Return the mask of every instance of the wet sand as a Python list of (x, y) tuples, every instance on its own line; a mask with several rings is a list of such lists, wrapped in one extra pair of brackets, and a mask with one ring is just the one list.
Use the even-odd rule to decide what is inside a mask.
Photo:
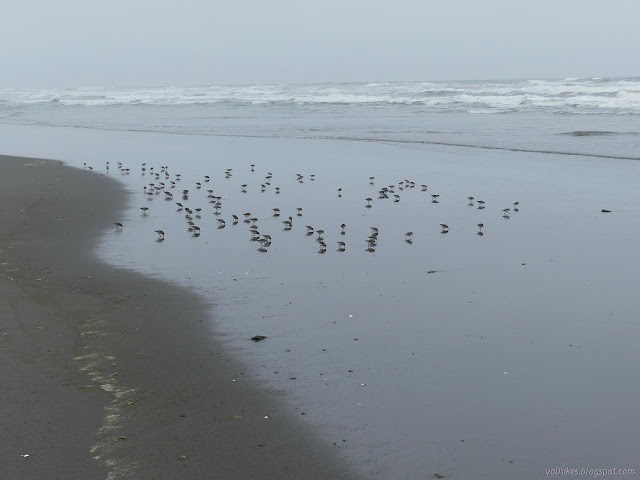
[(318, 440), (314, 427), (293, 421), (280, 404), (283, 393), (253, 377), (219, 337), (211, 333), (207, 321), (211, 308), (197, 295), (169, 283), (112, 267), (96, 260), (92, 250), (105, 229), (109, 229), (126, 206), (128, 196), (123, 186), (116, 181), (52, 161), (0, 157), (0, 213), (0, 318), (0, 373), (4, 386), (0, 394), (0, 406), (3, 423), (0, 445), (3, 478), (29, 479), (50, 478), (53, 473), (64, 479), (128, 478), (311, 479), (354, 478), (342, 452), (350, 445), (331, 445)]

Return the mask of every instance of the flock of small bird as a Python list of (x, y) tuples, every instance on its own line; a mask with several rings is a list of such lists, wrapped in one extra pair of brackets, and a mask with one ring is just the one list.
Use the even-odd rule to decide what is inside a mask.
[[(174, 197), (173, 191), (181, 180), (181, 174), (175, 174), (172, 179), (167, 165), (157, 168), (151, 167), (147, 170), (146, 162), (141, 164), (141, 175), (150, 175), (157, 181), (144, 186), (143, 193), (150, 201), (157, 195), (164, 194), (165, 200), (172, 201)], [(231, 215), (232, 225), (236, 225), (241, 221), (249, 225), (250, 240), (260, 244), (259, 252), (267, 252), (272, 243), (272, 236), (259, 232), (258, 219), (250, 212), (244, 212), (241, 219), (237, 214)], [(187, 230), (195, 237), (199, 237), (202, 229), (194, 222), (201, 219), (202, 208), (191, 208), (186, 205), (192, 192), (188, 189), (181, 189), (182, 202), (175, 202), (178, 212), (184, 212)], [(398, 203), (401, 197), (396, 191), (416, 188), (416, 183), (405, 178), (397, 184), (383, 187), (378, 190), (378, 199), (389, 199), (393, 197), (393, 202)], [(319, 247), (318, 253), (326, 253), (327, 249), (323, 229), (318, 229), (306, 224), (306, 236), (318, 235), (315, 239)], [(213, 205), (213, 214), (219, 217), (222, 213), (222, 197), (215, 195), (213, 189), (206, 189), (208, 202)], [(373, 225), (366, 240), (367, 252), (375, 252), (378, 242), (379, 229)], [(512, 207), (502, 209), (502, 218), (509, 219), (511, 214), (519, 212), (519, 201), (514, 201)], [(486, 206), (485, 201), (467, 196), (468, 206), (483, 210)], [(284, 231), (292, 231), (295, 217), (289, 216), (282, 222)], [(263, 193), (271, 185), (272, 173), (268, 172), (260, 186)], [(212, 179), (206, 174), (201, 181), (195, 182), (195, 189), (199, 190)], [(117, 169), (124, 175), (129, 175), (131, 171), (123, 166), (122, 162), (117, 162)], [(346, 252), (346, 241), (340, 240), (336, 242), (338, 252)], [(406, 244), (413, 244), (413, 231), (404, 234)], [(165, 238), (165, 231), (158, 229), (154, 231), (158, 236), (157, 241), (162, 242)], [(226, 220), (217, 217), (217, 229), (226, 228)], [(372, 208), (373, 197), (366, 197), (364, 208)], [(430, 194), (431, 203), (439, 203), (440, 194)], [(227, 168), (224, 175), (227, 180), (233, 176), (233, 168)], [(484, 223), (478, 223), (477, 236), (483, 236)], [(449, 225), (442, 223), (440, 234), (449, 233)], [(340, 226), (340, 235), (345, 236), (347, 226), (343, 222)], [(142, 216), (148, 215), (150, 208), (145, 206), (140, 208)], [(247, 193), (248, 184), (240, 184), (240, 193)], [(273, 217), (280, 217), (281, 213), (279, 208), (273, 208)], [(302, 217), (304, 208), (298, 207), (296, 211), (296, 217)], [(300, 183), (304, 183), (304, 175), (297, 173), (296, 180)], [(121, 230), (124, 225), (120, 222), (114, 222), (116, 229)], [(344, 190), (338, 187), (337, 194), (341, 199)], [(428, 186), (423, 184), (419, 188), (424, 192), (428, 191)], [(370, 186), (375, 184), (375, 177), (369, 177)], [(308, 179), (315, 182), (315, 174), (310, 174)], [(280, 187), (275, 186), (275, 194), (280, 194)], [(255, 164), (250, 164), (251, 172), (255, 172)], [(110, 162), (106, 161), (107, 172), (110, 167)], [(85, 163), (85, 168), (94, 169)]]

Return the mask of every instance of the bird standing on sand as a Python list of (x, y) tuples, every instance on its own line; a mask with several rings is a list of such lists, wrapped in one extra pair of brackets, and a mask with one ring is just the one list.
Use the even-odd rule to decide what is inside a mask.
[(367, 202), (366, 208), (370, 208), (373, 206), (370, 203), (373, 199), (369, 197), (365, 199)]
[(338, 247), (338, 251), (342, 251), (341, 252), (345, 251), (346, 245), (347, 244), (343, 241), (338, 241), (337, 243)]
[(346, 234), (345, 230), (346, 226), (347, 225), (343, 223), (340, 227), (341, 227), (341, 235), (345, 235)]
[(441, 224), (439, 225), (443, 228), (442, 229), (441, 233), (448, 233), (449, 231), (449, 226), (446, 224)]
[(159, 237), (158, 239), (160, 240), (164, 240), (165, 234), (163, 230), (155, 230), (155, 233), (157, 233)]

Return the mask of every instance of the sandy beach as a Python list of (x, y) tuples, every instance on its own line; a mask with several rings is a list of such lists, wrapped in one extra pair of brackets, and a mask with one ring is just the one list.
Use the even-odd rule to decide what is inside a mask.
[[(407, 480), (427, 478), (540, 479), (555, 467), (636, 468), (636, 399), (640, 393), (636, 378), (639, 302), (636, 294), (639, 173), (636, 162), (616, 157), (632, 152), (633, 135), (585, 136), (546, 135), (532, 151), (522, 152), (360, 140), (225, 137), (31, 126), (1, 125), (7, 153), (65, 161), (3, 159), (3, 281), (15, 295), (3, 304), (17, 324), (0, 332), (13, 397), (5, 401), (15, 437), (1, 437), (10, 446), (12, 468), (34, 468), (34, 478), (45, 477), (54, 451), (72, 479), (78, 464), (94, 470), (96, 478), (210, 478), (210, 471), (223, 478), (365, 478)], [(611, 144), (606, 157), (541, 153), (548, 146), (564, 151), (579, 137), (584, 147)], [(68, 421), (68, 411), (83, 413), (83, 420)], [(85, 432), (70, 435), (70, 425)]]
[(260, 385), (260, 380), (245, 374), (246, 368), (207, 328), (208, 307), (200, 297), (172, 284), (109, 266), (97, 260), (92, 250), (101, 235), (126, 206), (128, 196), (122, 185), (111, 179), (65, 166), (61, 162), (0, 156), (1, 175), (0, 180), (0, 286), (2, 324), (0, 331), (0, 370), (4, 386), (0, 395), (0, 415), (3, 425), (0, 445), (3, 479), (27, 479), (58, 478), (72, 479), (129, 478), (313, 479), (353, 478), (347, 464), (333, 445), (321, 442), (311, 427), (294, 422), (281, 406), (279, 390)]

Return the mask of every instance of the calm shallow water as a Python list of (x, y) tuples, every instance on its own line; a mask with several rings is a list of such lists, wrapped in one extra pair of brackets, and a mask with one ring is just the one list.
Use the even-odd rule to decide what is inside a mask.
[[(224, 333), (263, 381), (285, 390), (292, 414), (322, 427), (325, 437), (378, 479), (416, 479), (438, 472), (449, 478), (541, 478), (553, 466), (637, 467), (637, 368), (640, 331), (636, 276), (640, 263), (636, 250), (640, 231), (639, 164), (635, 161), (465, 149), (419, 144), (397, 146), (380, 143), (168, 135), (35, 127), (1, 126), (4, 153), (60, 158), (80, 167), (84, 161), (103, 174), (105, 161), (111, 160), (110, 174), (123, 181), (133, 193), (131, 209), (122, 220), (125, 230), (108, 232), (97, 253), (111, 263), (169, 278), (198, 291), (214, 303), (215, 331)], [(175, 190), (190, 189), (189, 207), (202, 207), (202, 236), (194, 239), (186, 229), (184, 213), (158, 195), (147, 201), (141, 187), (157, 180), (141, 175), (140, 163), (183, 174)], [(231, 215), (247, 211), (258, 217), (259, 231), (273, 236), (268, 253), (258, 253), (245, 224), (230, 225)], [(405, 179), (416, 181), (416, 188), (399, 191), (400, 203), (377, 199), (377, 190)], [(219, 231), (205, 189), (223, 197), (222, 216), (228, 225)], [(305, 237), (305, 224), (326, 230), (327, 253), (319, 255), (315, 236)], [(375, 254), (364, 251), (370, 226), (378, 226), (380, 233)], [(466, 205), (469, 194), (488, 202), (485, 211)], [(501, 211), (519, 200), (521, 210), (505, 220)], [(270, 187), (262, 194), (259, 187), (268, 171), (273, 173)], [(124, 177), (114, 168), (118, 159), (133, 171)], [(280, 222), (292, 214), (294, 229), (285, 233)], [(157, 227), (166, 231), (166, 241), (155, 243)], [(336, 240), (346, 240), (346, 252), (335, 252)], [(414, 245), (404, 243), (405, 231), (414, 231)], [(258, 345), (247, 339), (256, 334), (269, 336)], [(206, 174), (212, 177), (199, 191), (194, 186)], [(440, 234), (440, 222), (450, 225), (449, 234)], [(374, 198), (372, 209), (364, 208), (366, 196)], [(485, 223), (483, 237), (476, 235), (479, 222)], [(140, 206), (150, 207), (149, 216), (140, 216)], [(274, 206), (282, 210), (281, 218), (271, 217)], [(430, 202), (433, 193), (441, 194), (438, 205)], [(231, 179), (224, 178), (225, 168), (234, 168)], [(347, 223), (346, 235), (341, 237), (339, 224)], [(303, 207), (303, 217), (296, 217), (295, 207)], [(295, 180), (298, 172), (305, 176), (303, 184)], [(537, 148), (545, 144), (531, 137)]]

